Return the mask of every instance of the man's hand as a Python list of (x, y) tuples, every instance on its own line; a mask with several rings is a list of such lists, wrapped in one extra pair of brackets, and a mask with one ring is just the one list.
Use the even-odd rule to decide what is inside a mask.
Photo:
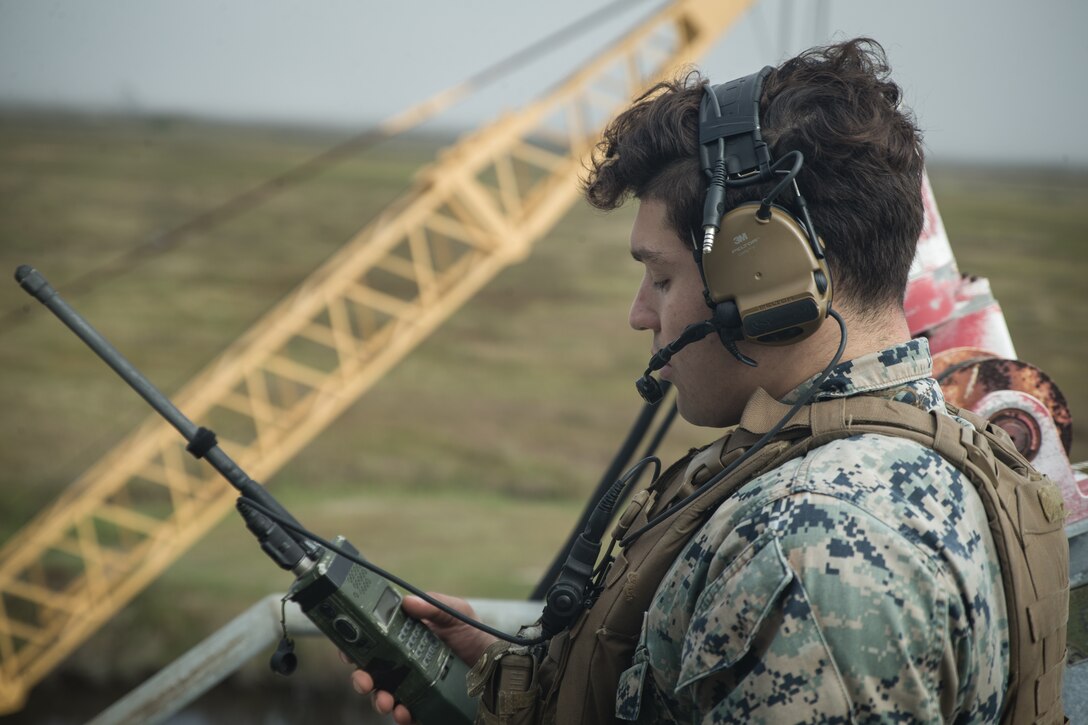
[[(416, 596), (406, 596), (401, 605), (406, 614), (420, 620), (460, 658), (471, 667), (496, 638), (467, 625)], [(404, 705), (396, 703), (392, 693), (382, 690), (375, 690), (372, 677), (365, 670), (355, 669), (351, 678), (353, 688), (362, 695), (370, 695), (375, 710), (381, 714), (392, 714), (397, 725), (410, 725), (413, 721), (411, 713)], [(433, 593), (431, 595), (454, 609), (475, 619), (475, 612), (464, 599)], [(352, 663), (341, 652), (341, 657), (348, 665)]]

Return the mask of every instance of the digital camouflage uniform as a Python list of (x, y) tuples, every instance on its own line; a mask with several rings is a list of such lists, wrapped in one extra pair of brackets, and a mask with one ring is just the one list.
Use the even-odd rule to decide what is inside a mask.
[[(620, 677), (616, 714), (643, 722), (774, 723), (843, 722), (996, 722), (1000, 714), (1008, 671), (1008, 631), (1000, 570), (980, 499), (972, 483), (934, 451), (903, 438), (864, 434), (831, 442), (749, 482), (723, 503), (684, 549), (660, 584), (646, 617), (634, 666)], [(943, 396), (932, 375), (927, 341), (917, 340), (839, 365), (821, 387), (816, 400), (860, 394), (894, 399), (927, 410), (943, 408)], [(797, 390), (782, 402), (796, 402)]]

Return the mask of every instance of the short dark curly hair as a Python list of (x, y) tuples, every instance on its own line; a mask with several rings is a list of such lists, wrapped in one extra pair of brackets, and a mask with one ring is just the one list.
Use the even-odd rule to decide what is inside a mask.
[[(863, 312), (873, 305), (902, 304), (909, 270), (923, 223), (922, 178), (925, 164), (921, 136), (911, 114), (901, 107), (902, 89), (890, 79), (884, 48), (871, 38), (861, 38), (808, 50), (778, 66), (765, 81), (760, 102), (761, 131), (775, 159), (793, 150), (802, 152), (805, 162), (797, 181), (807, 201), (815, 228), (824, 240), (839, 299), (848, 299)], [(665, 202), (672, 227), (683, 240), (700, 225), (707, 182), (698, 161), (698, 111), (707, 80), (695, 72), (654, 86), (606, 128), (583, 184), (587, 201), (599, 209), (615, 209), (631, 196)], [(759, 185), (727, 190), (726, 209), (763, 197), (769, 188)]]

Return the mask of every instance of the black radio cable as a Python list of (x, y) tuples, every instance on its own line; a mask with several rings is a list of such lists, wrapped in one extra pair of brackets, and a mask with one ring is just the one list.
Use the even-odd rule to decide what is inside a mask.
[[(597, 501), (601, 499), (615, 481), (621, 477), (653, 424), (661, 405), (644, 403), (626, 437), (606, 469), (563, 545), (559, 548), (552, 562), (528, 596), (530, 600), (543, 599), (558, 575), (568, 555), (589, 521)], [(644, 449), (643, 459), (650, 457), (654, 454), (675, 418), (676, 409), (674, 404), (660, 423), (649, 445)], [(662, 380), (662, 390), (666, 392), (670, 384)]]
[(524, 638), (511, 635), (472, 618), (444, 603), (392, 573), (358, 555), (353, 553), (314, 533), (302, 526), (285, 519), (278, 513), (246, 497), (241, 505), (258, 512), (272, 521), (277, 525), (289, 531), (297, 538), (304, 538), (370, 571), (429, 603), (442, 611), (467, 625), (491, 635), (517, 645), (531, 646), (543, 643), (547, 638), (542, 636), (534, 638)]

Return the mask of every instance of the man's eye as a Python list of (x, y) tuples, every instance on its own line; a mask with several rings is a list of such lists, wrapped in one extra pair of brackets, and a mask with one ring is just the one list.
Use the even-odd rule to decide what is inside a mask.
[(663, 279), (653, 281), (653, 286), (659, 290), (663, 290), (667, 289), (670, 281), (667, 277)]

